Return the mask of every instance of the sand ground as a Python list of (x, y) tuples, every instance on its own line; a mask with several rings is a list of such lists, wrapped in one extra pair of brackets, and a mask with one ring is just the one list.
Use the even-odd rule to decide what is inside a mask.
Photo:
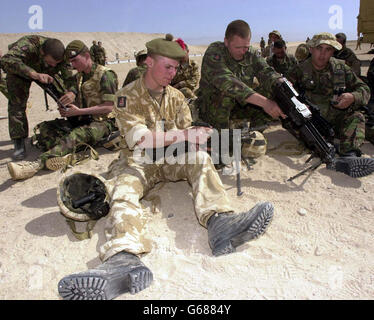
[[(275, 209), (274, 219), (265, 235), (238, 248), (237, 253), (216, 258), (212, 256), (207, 240), (207, 231), (197, 223), (193, 208), (190, 188), (186, 182), (166, 183), (161, 189), (161, 211), (155, 214), (151, 213), (148, 202), (144, 202), (145, 212), (149, 218), (148, 233), (154, 244), (153, 250), (141, 259), (154, 273), (154, 282), (150, 287), (136, 295), (125, 294), (117, 298), (121, 300), (154, 299), (235, 299), (374, 299), (374, 293), (374, 175), (358, 179), (351, 178), (343, 174), (327, 170), (323, 165), (312, 174), (303, 176), (290, 183), (286, 179), (302, 170), (308, 155), (304, 153), (298, 156), (292, 148), (285, 151), (286, 155), (271, 151), (257, 161), (252, 170), (242, 170), (242, 187), (245, 195), (236, 197), (235, 177), (221, 174), (222, 180), (236, 210), (243, 211), (264, 200), (273, 202)], [(105, 218), (100, 220), (95, 227), (93, 236), (90, 240), (79, 241), (74, 238), (59, 211), (56, 200), (57, 185), (62, 173), (43, 171), (28, 180), (17, 182), (10, 180), (6, 165), (10, 161), (13, 147), (9, 138), (7, 120), (0, 120), (0, 299), (58, 299), (57, 282), (67, 274), (85, 270), (99, 264), (98, 249), (105, 241), (104, 231)], [(55, 104), (50, 100), (51, 111), (45, 111), (43, 94), (39, 88), (32, 84), (28, 113), (31, 135), (33, 126), (42, 121), (59, 117)], [(277, 124), (265, 131), (270, 150), (284, 142), (295, 143), (295, 139)], [(99, 147), (100, 159), (78, 166), (82, 170), (94, 170), (98, 173), (105, 172), (109, 164), (117, 155)], [(126, 51), (128, 57), (153, 35), (132, 34), (127, 36), (130, 49)], [(113, 57), (117, 51), (116, 38), (100, 35), (104, 45)], [(122, 82), (133, 63), (111, 65)], [(364, 74), (373, 55), (367, 55), (368, 45), (364, 44), (362, 50), (357, 52), (363, 63)], [(366, 141), (362, 148), (365, 154), (374, 157), (374, 146)], [(28, 160), (32, 160), (40, 153), (27, 142)], [(0, 48), (6, 52), (6, 44), (13, 40), (10, 36), (0, 35)], [(7, 115), (6, 99), (0, 95), (0, 115)], [(80, 35), (88, 43), (99, 37), (92, 35)], [(64, 43), (74, 39), (77, 34), (67, 34)], [(289, 52), (294, 51), (296, 44), (289, 44)], [(300, 215), (300, 209), (304, 209), (305, 215)], [(201, 57), (196, 57), (196, 61), (201, 62)]]

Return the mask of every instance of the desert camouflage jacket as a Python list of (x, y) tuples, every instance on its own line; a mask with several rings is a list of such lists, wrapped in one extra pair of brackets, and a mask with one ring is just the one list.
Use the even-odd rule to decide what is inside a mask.
[(185, 101), (184, 95), (178, 90), (170, 86), (164, 88), (163, 96), (160, 104), (153, 98), (152, 98), (144, 84), (144, 79), (142, 77), (116, 92), (114, 114), (116, 119), (117, 125), (129, 148), (133, 149), (135, 145), (146, 132), (151, 131), (162, 131), (166, 132), (170, 130), (184, 129), (190, 126), (192, 121), (190, 110), (188, 105)]

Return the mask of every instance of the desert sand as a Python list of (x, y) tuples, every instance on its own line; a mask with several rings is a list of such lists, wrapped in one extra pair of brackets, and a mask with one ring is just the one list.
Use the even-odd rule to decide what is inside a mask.
[[(285, 181), (306, 167), (307, 153), (297, 154), (296, 140), (277, 123), (265, 131), (269, 152), (259, 159), (251, 171), (242, 168), (242, 187), (244, 195), (236, 197), (235, 177), (221, 174), (222, 180), (237, 212), (249, 209), (260, 201), (271, 201), (275, 208), (274, 219), (263, 236), (238, 248), (236, 253), (216, 258), (212, 256), (207, 240), (207, 231), (199, 225), (194, 213), (190, 188), (186, 182), (165, 183), (159, 191), (161, 202), (160, 211), (152, 214), (149, 201), (142, 201), (148, 218), (148, 235), (153, 241), (153, 250), (141, 259), (154, 273), (154, 280), (151, 286), (136, 295), (124, 294), (116, 298), (120, 300), (151, 299), (155, 300), (226, 299), (241, 300), (262, 299), (374, 299), (374, 175), (357, 179), (326, 169), (324, 164), (311, 174), (302, 176), (292, 182)], [(91, 239), (80, 241), (75, 239), (59, 210), (56, 199), (56, 189), (63, 172), (42, 171), (31, 179), (16, 182), (10, 179), (6, 164), (10, 161), (13, 147), (9, 137), (7, 119), (2, 119), (0, 130), (0, 299), (60, 299), (57, 289), (58, 281), (66, 275), (99, 265), (98, 249), (105, 241), (104, 231), (105, 217), (98, 222)], [(115, 53), (120, 52), (120, 59), (133, 59), (133, 51), (140, 50), (145, 42), (159, 35), (152, 34), (77, 34), (43, 33), (62, 39), (65, 44), (78, 37), (89, 45), (94, 40), (102, 40), (110, 61), (114, 59)], [(28, 114), (31, 136), (33, 127), (41, 121), (53, 119), (59, 116), (55, 103), (49, 98), (51, 111), (45, 111), (43, 92), (32, 84)], [(93, 170), (99, 174), (104, 172), (117, 154), (98, 147), (100, 157), (98, 161), (92, 160), (76, 167), (83, 172)], [(117, 72), (121, 84), (133, 63), (109, 65)], [(367, 55), (369, 44), (362, 44), (362, 50), (356, 52), (363, 61), (363, 74), (374, 55)], [(5, 54), (7, 44), (18, 39), (21, 35), (2, 35), (0, 37), (0, 48)], [(374, 157), (374, 146), (366, 141), (361, 149), (367, 156)], [(27, 141), (28, 160), (33, 160), (40, 153)], [(0, 116), (7, 116), (7, 100), (0, 94)], [(191, 53), (203, 55), (205, 46), (190, 46)], [(276, 148), (283, 142), (290, 142), (291, 149)], [(293, 53), (298, 43), (290, 43), (288, 50)], [(192, 58), (201, 64), (201, 56)]]

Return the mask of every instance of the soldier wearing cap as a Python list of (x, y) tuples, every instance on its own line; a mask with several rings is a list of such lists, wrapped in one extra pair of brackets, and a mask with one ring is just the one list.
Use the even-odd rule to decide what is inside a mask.
[(97, 41), (93, 40), (92, 42), (92, 46), (90, 47), (90, 51), (91, 59), (94, 61), (92, 62), (98, 63), (97, 58), (97, 47), (98, 49)]
[(129, 70), (129, 71), (126, 77), (122, 86), (123, 87), (141, 77), (142, 74), (146, 71), (147, 67), (146, 63), (145, 65), (145, 60), (147, 56), (147, 52), (146, 49), (143, 49), (133, 54), (135, 55), (134, 56), (136, 61), (136, 67)]
[[(182, 93), (170, 85), (185, 54), (177, 42), (173, 41), (171, 36), (151, 40), (146, 44), (148, 53), (146, 61), (147, 70), (140, 78), (121, 89), (116, 93), (115, 114), (120, 132), (128, 147), (121, 150), (119, 158), (111, 164), (106, 175), (111, 196), (106, 232), (107, 242), (100, 247), (100, 256), (104, 262), (99, 267), (65, 277), (59, 283), (59, 292), (64, 299), (94, 298), (112, 299), (125, 292), (136, 293), (150, 285), (153, 278), (152, 272), (140, 261), (139, 256), (151, 250), (151, 243), (146, 237), (146, 227), (147, 219), (139, 202), (159, 181), (170, 181), (187, 180), (191, 186), (196, 215), (200, 224), (208, 229), (208, 239), (214, 256), (234, 252), (237, 246), (264, 233), (273, 215), (273, 206), (267, 202), (260, 203), (250, 210), (240, 214), (234, 213), (224, 187), (208, 153), (197, 148), (198, 145), (204, 144), (212, 133), (212, 129), (204, 127), (191, 127), (191, 116), (189, 108)], [(177, 154), (177, 158), (183, 160), (188, 154), (189, 162), (169, 162), (166, 155), (159, 161), (148, 161), (152, 155), (146, 156), (146, 150), (162, 150), (187, 141), (195, 147)], [(97, 288), (96, 283), (106, 284)]]
[(338, 152), (343, 156), (361, 156), (360, 147), (364, 140), (365, 136), (365, 120), (360, 108), (368, 103), (370, 91), (367, 85), (357, 77), (353, 71), (344, 62), (333, 57), (335, 50), (341, 50), (342, 46), (336, 39), (334, 35), (325, 32), (314, 35), (312, 39), (307, 43), (310, 48), (311, 57), (294, 67), (289, 74), (289, 79), (294, 85), (296, 90), (306, 96), (311, 102), (319, 107), (323, 117), (332, 124), (336, 136), (340, 141)]
[(79, 40), (74, 40), (66, 47), (66, 56), (70, 63), (78, 72), (75, 77), (75, 87), (77, 91), (77, 98), (75, 104), (70, 104), (65, 108), (59, 108), (60, 115), (68, 119), (58, 119), (42, 123), (38, 125), (38, 132), (35, 137), (37, 147), (41, 148), (44, 152), (39, 156), (37, 160), (17, 163), (12, 162), (8, 163), (8, 169), (12, 179), (17, 180), (30, 178), (40, 170), (44, 168), (51, 170), (58, 170), (70, 163), (73, 151), (79, 151), (83, 144), (94, 146), (108, 137), (117, 130), (112, 112), (114, 103), (114, 95), (118, 88), (118, 81), (115, 72), (106, 67), (94, 63), (91, 58), (89, 50), (83, 42)]
[(263, 57), (270, 57), (272, 56), (274, 52), (273, 53), (274, 42), (278, 40), (282, 40), (282, 37), (279, 31), (275, 30), (273, 30), (273, 31), (269, 33), (268, 46), (267, 45), (263, 53)]
[(102, 46), (102, 42), (100, 41), (98, 41), (98, 44), (96, 50), (96, 60), (97, 64), (99, 64), (103, 66), (105, 66), (106, 60), (107, 60), (106, 51), (104, 47)]
[(26, 152), (25, 141), (29, 133), (28, 122), (26, 112), (26, 108), (31, 82), (35, 80), (45, 84), (50, 83), (54, 81), (53, 76), (60, 76), (64, 82), (67, 93), (61, 98), (61, 102), (65, 105), (74, 101), (76, 92), (69, 80), (70, 74), (64, 58), (65, 48), (60, 40), (37, 35), (29, 35), (21, 38), (8, 46), (9, 51), (0, 58), (0, 66), (7, 74), (6, 82), (8, 93), (8, 107), (9, 133), (10, 137), (14, 142), (14, 152), (12, 156), (13, 160), (20, 160), (26, 158)]
[(266, 61), (269, 65), (273, 67), (275, 71), (281, 74), (285, 77), (287, 78), (289, 70), (295, 65), (297, 64), (297, 60), (296, 59), (292, 54), (288, 54), (286, 50), (287, 50), (287, 48), (286, 43), (282, 40), (277, 40), (274, 42), (273, 49), (273, 55), (269, 57), (267, 57)]
[(346, 47), (346, 35), (343, 33), (337, 33), (335, 36), (337, 41), (342, 45), (342, 49), (334, 51), (334, 58), (344, 60), (346, 64), (350, 67), (355, 74), (360, 77), (361, 75), (361, 62), (357, 57), (356, 55), (350, 48)]
[(302, 62), (308, 58), (310, 57), (310, 53), (309, 46), (305, 43), (300, 43), (296, 49), (295, 54), (295, 58), (297, 59), (298, 63)]

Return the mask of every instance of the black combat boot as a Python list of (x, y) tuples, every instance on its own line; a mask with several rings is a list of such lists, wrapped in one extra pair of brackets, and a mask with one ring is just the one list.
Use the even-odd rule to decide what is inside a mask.
[(137, 293), (150, 285), (153, 279), (153, 274), (140, 260), (137, 256), (123, 251), (111, 257), (96, 268), (87, 270), (87, 271), (67, 276), (60, 280), (58, 286), (58, 290), (61, 297), (66, 300), (110, 300), (124, 293), (129, 292), (133, 294)]
[(14, 139), (14, 150), (15, 150), (12, 156), (13, 159), (16, 160), (21, 160), (25, 158), (26, 156), (25, 138), (20, 138), (18, 139)]
[(365, 158), (361, 157), (361, 151), (352, 150), (344, 153), (340, 153), (341, 157), (336, 158), (332, 164), (327, 167), (334, 170), (342, 172), (352, 177), (357, 178), (361, 177), (366, 176), (374, 172), (374, 159), (370, 158)]
[(207, 227), (208, 229), (208, 240), (214, 256), (224, 255), (235, 252), (236, 248), (248, 241), (256, 238), (263, 234), (271, 221), (273, 216), (273, 205), (268, 202), (260, 202), (249, 211), (237, 214), (223, 213), (215, 213), (208, 221)]

